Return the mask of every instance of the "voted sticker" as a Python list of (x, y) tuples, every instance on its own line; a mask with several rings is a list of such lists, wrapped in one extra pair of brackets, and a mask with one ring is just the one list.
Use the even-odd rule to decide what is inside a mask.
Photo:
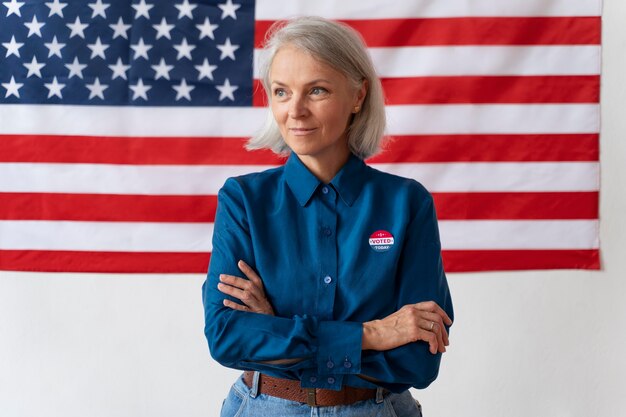
[(373, 233), (369, 238), (369, 244), (372, 249), (377, 252), (384, 252), (389, 250), (394, 244), (394, 238), (392, 234), (387, 231), (380, 230)]

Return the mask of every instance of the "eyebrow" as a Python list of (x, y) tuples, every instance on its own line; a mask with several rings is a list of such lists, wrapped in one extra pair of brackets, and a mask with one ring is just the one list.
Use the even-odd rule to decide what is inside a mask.
[[(316, 84), (322, 82), (329, 84), (333, 84), (331, 82), (325, 79), (316, 79), (305, 83), (305, 85), (309, 85)], [(275, 81), (277, 80), (273, 81), (272, 80), (271, 84), (276, 84), (280, 86), (286, 86), (288, 85), (280, 81)]]

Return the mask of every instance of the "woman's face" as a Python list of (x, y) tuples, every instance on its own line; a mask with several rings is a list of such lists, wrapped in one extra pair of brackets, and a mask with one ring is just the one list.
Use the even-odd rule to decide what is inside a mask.
[(356, 106), (361, 104), (365, 95), (366, 86), (356, 90), (345, 76), (331, 67), (317, 60), (307, 53), (292, 46), (285, 46), (280, 49), (274, 57), (270, 70), (271, 110), (285, 141), (292, 151), (299, 155), (320, 160), (328, 157), (332, 159), (349, 153), (346, 132), (351, 114)]

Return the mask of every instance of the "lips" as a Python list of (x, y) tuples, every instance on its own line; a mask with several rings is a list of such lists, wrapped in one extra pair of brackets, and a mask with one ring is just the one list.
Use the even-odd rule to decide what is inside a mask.
[(311, 133), (315, 131), (317, 129), (315, 128), (290, 128), (289, 130), (295, 135), (306, 135)]

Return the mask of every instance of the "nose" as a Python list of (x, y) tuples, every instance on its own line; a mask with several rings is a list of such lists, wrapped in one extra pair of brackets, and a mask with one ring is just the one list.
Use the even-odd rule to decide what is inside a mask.
[(302, 95), (293, 95), (290, 101), (288, 113), (290, 118), (300, 118), (307, 115), (307, 109), (305, 99)]

